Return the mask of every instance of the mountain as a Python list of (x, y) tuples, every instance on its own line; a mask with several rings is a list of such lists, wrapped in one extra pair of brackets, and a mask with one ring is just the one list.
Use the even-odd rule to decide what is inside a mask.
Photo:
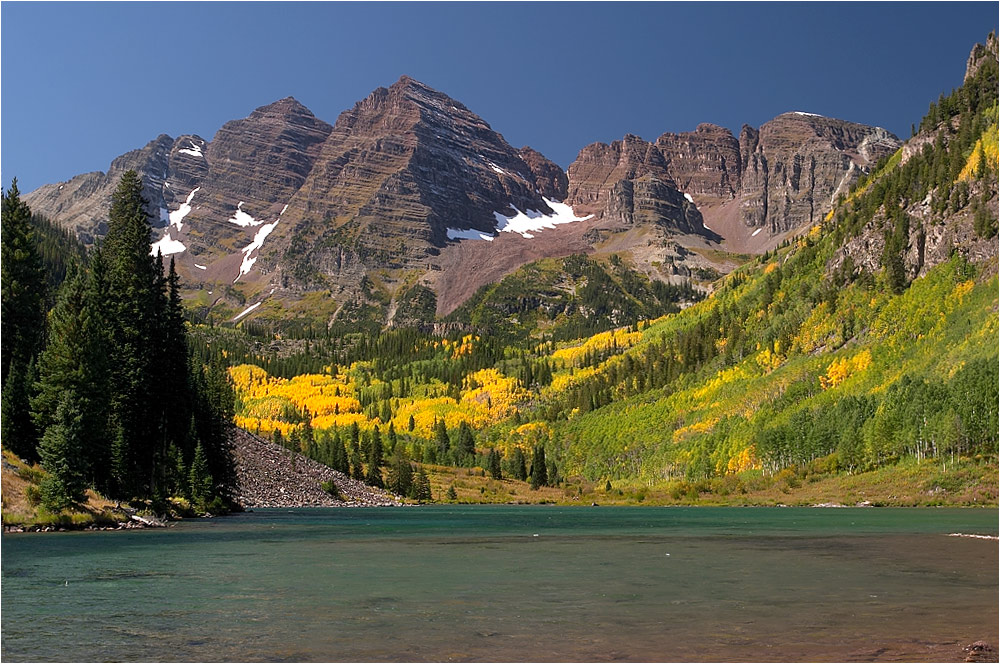
[[(431, 334), (407, 327), (369, 335), (304, 335), (278, 352), (261, 352), (274, 336), (220, 328), (204, 331), (206, 342), (229, 353), (231, 373), (241, 397), (237, 422), (264, 435), (287, 436), (305, 417), (338, 444), (348, 430), (398, 432), (394, 445), (406, 459), (486, 468), (499, 451), (505, 477), (524, 476), (523, 457), (544, 448), (548, 477), (555, 477), (566, 496), (628, 495), (632, 501), (750, 504), (871, 503), (996, 505), (997, 440), (998, 68), (996, 40), (985, 48), (976, 48), (964, 85), (933, 105), (914, 136), (852, 185), (803, 233), (719, 278), (711, 294), (675, 313), (589, 335), (594, 321), (581, 311), (623, 321), (650, 310), (652, 289), (612, 257), (604, 264), (592, 256), (535, 261), (476, 293), (452, 314), (455, 320), (476, 321), (494, 334)], [(610, 187), (587, 187), (598, 181), (679, 183), (662, 153), (634, 136), (615, 145), (590, 148), (570, 172), (568, 195), (578, 196), (584, 212), (626, 226)], [(706, 181), (714, 196), (737, 195), (745, 180), (716, 177), (734, 172), (719, 162)], [(475, 429), (477, 457), (454, 452), (463, 424)], [(786, 118), (777, 127), (822, 120)]]
[(677, 285), (692, 280), (706, 284), (740, 263), (722, 250), (742, 252), (766, 250), (825, 215), (835, 198), (882, 156), (893, 151), (899, 142), (884, 130), (806, 114), (784, 114), (756, 130), (746, 127), (738, 140), (725, 128), (701, 124), (694, 132), (663, 135), (652, 144), (632, 135), (608, 145), (596, 143), (584, 148), (566, 172), (531, 147), (513, 148), (480, 117), (457, 101), (405, 75), (388, 88), (379, 88), (329, 125), (291, 97), (280, 100), (224, 125), (209, 142), (198, 136), (158, 137), (146, 146), (115, 159), (106, 173), (86, 173), (63, 183), (43, 186), (24, 197), (30, 206), (92, 244), (105, 233), (109, 197), (123, 171), (137, 170), (155, 218), (154, 250), (174, 257), (187, 287), (187, 302), (202, 315), (237, 320), (242, 314), (278, 320), (305, 316), (320, 320), (391, 322), (415, 283), (431, 291), (434, 306), (419, 308), (429, 318), (447, 315), (483, 287), (536, 260), (580, 254), (617, 255), (645, 278)]
[[(770, 250), (791, 231), (797, 231), (817, 223), (860, 176), (900, 147), (900, 140), (886, 130), (802, 112), (791, 112), (779, 116), (756, 129), (745, 124), (738, 139), (727, 130), (712, 124), (700, 124), (694, 132), (663, 134), (652, 144), (630, 134), (611, 144), (595, 143), (583, 149), (568, 170), (568, 199), (574, 209), (627, 225), (642, 219), (672, 220), (678, 233), (695, 233), (701, 226), (724, 238), (729, 249), (737, 252)], [(698, 215), (689, 211), (677, 194), (697, 206)]]

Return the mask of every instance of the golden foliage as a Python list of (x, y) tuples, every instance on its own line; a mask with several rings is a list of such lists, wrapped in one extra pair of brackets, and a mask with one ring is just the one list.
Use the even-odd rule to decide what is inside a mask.
[(606, 350), (610, 348), (626, 349), (641, 340), (643, 336), (641, 332), (629, 332), (627, 328), (619, 328), (615, 330), (599, 333), (589, 338), (582, 344), (557, 350), (552, 355), (553, 359), (560, 360), (569, 365), (576, 365), (587, 353)]
[(1000, 159), (1000, 146), (998, 146), (998, 125), (994, 123), (989, 127), (977, 141), (965, 165), (958, 176), (959, 180), (970, 180), (975, 179), (981, 164), (984, 158), (994, 171), (998, 168), (998, 159)]
[(833, 361), (828, 368), (826, 374), (819, 378), (822, 387), (825, 389), (835, 388), (853, 375), (858, 374), (866, 370), (871, 364), (872, 360), (870, 351), (866, 349), (851, 358), (839, 358)]

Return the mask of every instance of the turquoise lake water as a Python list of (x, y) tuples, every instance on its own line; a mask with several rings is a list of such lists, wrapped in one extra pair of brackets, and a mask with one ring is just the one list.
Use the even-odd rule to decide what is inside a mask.
[(615, 661), (953, 661), (962, 659), (961, 647), (979, 639), (998, 646), (998, 541), (947, 536), (953, 532), (997, 535), (997, 510), (487, 506), (407, 508), (262, 510), (218, 519), (184, 521), (164, 530), (2, 535), (0, 655), (4, 661)]

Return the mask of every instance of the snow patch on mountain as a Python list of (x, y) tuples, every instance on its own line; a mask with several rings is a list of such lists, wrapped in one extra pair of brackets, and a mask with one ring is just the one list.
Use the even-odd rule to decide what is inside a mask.
[(286, 204), (275, 221), (269, 224), (264, 224), (256, 233), (252, 242), (241, 250), (244, 255), (240, 268), (239, 273), (234, 281), (234, 284), (240, 277), (249, 273), (257, 259), (257, 255), (252, 255), (260, 249), (268, 236), (280, 222), (281, 215), (287, 210), (288, 206)]
[(201, 147), (192, 142), (190, 148), (179, 149), (179, 153), (185, 154), (197, 157), (204, 157)]
[(186, 247), (181, 241), (172, 239), (169, 232), (160, 240), (152, 244), (150, 253), (153, 257), (159, 253), (165, 256), (180, 253), (186, 251)]
[(245, 201), (240, 201), (238, 205), (237, 210), (234, 214), (228, 221), (236, 224), (242, 227), (253, 227), (261, 225), (263, 222), (255, 219), (250, 215), (242, 210), (242, 206)]
[(196, 187), (193, 191), (191, 191), (186, 200), (176, 211), (169, 213), (169, 221), (170, 225), (176, 226), (178, 230), (181, 231), (183, 226), (182, 221), (192, 210), (191, 202), (196, 192), (200, 190), (200, 187)]
[(263, 302), (257, 302), (247, 308), (242, 312), (236, 316), (232, 319), (234, 322), (245, 316), (260, 306)]
[(494, 239), (493, 235), (473, 229), (456, 229), (448, 228), (446, 232), (449, 240), (464, 239), (468, 239), (492, 241)]
[(535, 210), (527, 210), (523, 212), (512, 206), (516, 213), (511, 217), (499, 212), (493, 212), (497, 222), (497, 232), (515, 232), (526, 238), (534, 237), (531, 233), (538, 230), (555, 228), (556, 225), (588, 220), (594, 216), (577, 217), (570, 205), (542, 197), (544, 202), (553, 210), (552, 214), (544, 214)]

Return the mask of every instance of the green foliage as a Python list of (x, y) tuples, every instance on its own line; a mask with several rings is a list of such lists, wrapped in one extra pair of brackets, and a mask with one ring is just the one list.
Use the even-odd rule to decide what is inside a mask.
[(44, 343), (46, 278), (42, 262), (39, 256), (29, 207), (21, 200), (16, 179), (2, 197), (0, 249), (0, 317), (3, 321), (4, 333), (0, 338), (0, 355), (2, 362), (0, 376), (5, 386), (12, 362), (19, 361), (23, 369), (40, 351)]
[(339, 489), (336, 484), (333, 480), (328, 480), (321, 483), (322, 490), (334, 498), (342, 501), (343, 497)]
[(189, 478), (190, 494), (192, 502), (198, 509), (204, 509), (213, 493), (213, 481), (203, 447), (198, 443), (194, 453), (189, 472)]

